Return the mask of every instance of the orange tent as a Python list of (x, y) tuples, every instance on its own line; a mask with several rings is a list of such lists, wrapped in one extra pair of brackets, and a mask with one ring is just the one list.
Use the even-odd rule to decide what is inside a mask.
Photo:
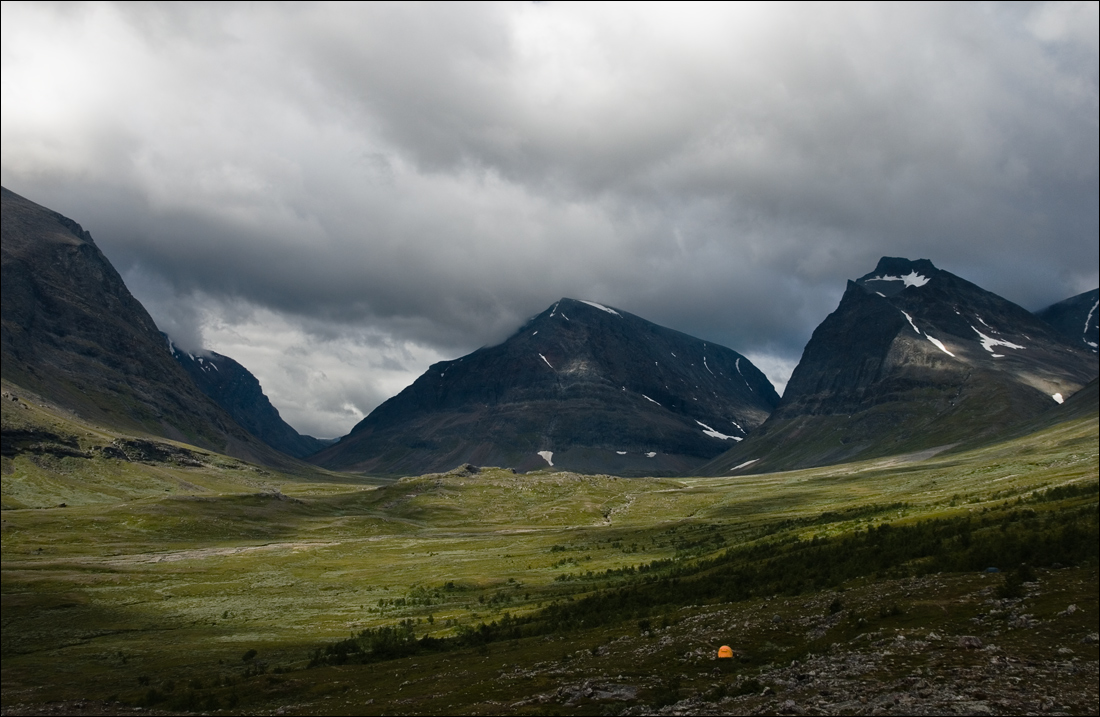
[(733, 651), (728, 645), (724, 645), (719, 648), (718, 653), (718, 658), (722, 659), (727, 658), (733, 658)]

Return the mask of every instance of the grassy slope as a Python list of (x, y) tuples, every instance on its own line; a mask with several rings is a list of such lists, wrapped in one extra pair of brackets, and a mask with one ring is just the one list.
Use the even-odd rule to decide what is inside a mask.
[[(241, 710), (299, 704), (301, 711), (513, 711), (509, 705), (595, 674), (639, 687), (637, 698), (616, 705), (660, 702), (676, 691), (667, 679), (683, 670), (682, 696), (704, 694), (716, 682), (693, 668), (723, 639), (750, 647), (741, 682), (811, 648), (802, 631), (773, 631), (773, 612), (789, 623), (825, 614), (820, 596), (684, 607), (658, 640), (642, 637), (633, 622), (497, 644), (483, 650), (414, 657), (379, 665), (303, 669), (312, 649), (361, 629), (412, 620), (418, 634), (453, 635), (461, 626), (532, 613), (554, 600), (569, 600), (631, 579), (603, 572), (671, 558), (681, 565), (766, 538), (837, 536), (878, 524), (973, 513), (1055, 486), (1097, 482), (1097, 419), (1094, 414), (998, 446), (911, 463), (888, 459), (787, 473), (728, 478), (632, 479), (547, 472), (522, 476), (503, 471), (418, 477), (378, 488), (346, 482), (301, 482), (219, 463), (215, 455), (199, 467), (69, 458), (4, 458), (4, 506), (70, 504), (66, 507), (3, 511), (3, 704), (114, 696), (139, 702), (152, 688), (182, 706), (216, 698), (223, 707), (236, 695)], [(905, 614), (880, 616), (867, 606), (870, 624), (841, 624), (829, 640), (844, 641), (887, 628), (966, 631), (982, 610), (980, 576), (946, 576), (919, 596), (899, 582), (854, 581), (845, 602), (874, 605), (902, 600)], [(1096, 569), (1082, 581), (1076, 570), (1043, 574), (1044, 595), (1060, 595), (1041, 610), (1061, 610), (1068, 599), (1085, 607), (1058, 641), (1096, 628)], [(115, 438), (88, 427), (79, 444)], [(577, 710), (598, 712), (601, 705), (581, 699)], [(558, 698), (522, 710), (557, 709)], [(259, 662), (241, 662), (247, 649), (257, 649)], [(950, 619), (940, 620), (940, 607), (951, 604)], [(1095, 668), (1097, 650), (1083, 653)], [(1041, 651), (1042, 642), (1018, 648)]]
[(357, 480), (287, 459), (291, 472), (280, 472), (183, 443), (144, 434), (133, 434), (93, 424), (4, 380), (0, 408), (4, 445), (0, 466), (3, 477), (0, 500), (3, 509), (52, 507), (64, 502), (69, 506), (117, 503), (167, 494), (205, 495), (276, 490), (285, 483), (306, 480)]

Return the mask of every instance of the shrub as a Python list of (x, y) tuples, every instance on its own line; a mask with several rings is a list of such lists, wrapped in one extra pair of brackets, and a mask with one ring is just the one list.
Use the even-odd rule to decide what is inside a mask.
[(764, 691), (764, 687), (758, 680), (751, 678), (743, 681), (734, 692), (732, 696), (740, 696), (754, 694), (759, 694)]
[(1018, 598), (1023, 596), (1023, 584), (1030, 582), (1035, 582), (1037, 578), (1033, 570), (1028, 565), (1022, 565), (1017, 568), (1006, 575), (1004, 581), (997, 591), (998, 598)]
[(656, 707), (662, 707), (676, 703), (681, 699), (681, 680), (679, 676), (673, 676), (668, 679), (659, 687), (654, 691), (653, 702)]

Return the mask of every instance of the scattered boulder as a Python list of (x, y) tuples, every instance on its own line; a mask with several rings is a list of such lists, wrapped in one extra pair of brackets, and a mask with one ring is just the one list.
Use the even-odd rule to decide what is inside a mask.
[(637, 699), (639, 691), (636, 686), (620, 684), (597, 684), (587, 681), (578, 685), (564, 685), (558, 689), (557, 695), (560, 701), (572, 705), (584, 700), (601, 701), (606, 700), (627, 701)]

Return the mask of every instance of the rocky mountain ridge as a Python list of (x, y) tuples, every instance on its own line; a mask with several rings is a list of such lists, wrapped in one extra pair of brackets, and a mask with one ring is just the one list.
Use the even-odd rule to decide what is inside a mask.
[(282, 419), (279, 413), (264, 393), (258, 379), (246, 368), (232, 358), (209, 350), (198, 355), (182, 350), (176, 346), (167, 335), (163, 334), (171, 354), (190, 376), (199, 389), (232, 416), (237, 423), (268, 445), (295, 458), (304, 458), (324, 448), (328, 443), (311, 436), (300, 434)]

